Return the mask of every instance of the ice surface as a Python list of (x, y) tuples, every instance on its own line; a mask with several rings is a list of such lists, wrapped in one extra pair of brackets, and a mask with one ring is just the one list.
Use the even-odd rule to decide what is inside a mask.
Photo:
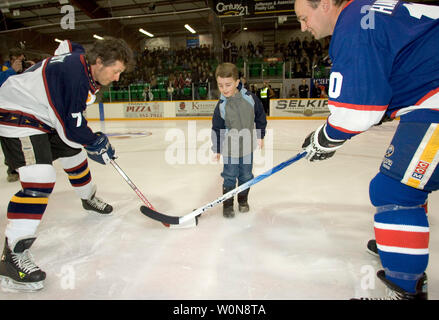
[[(274, 299), (283, 300), (306, 299), (348, 299), (355, 296), (383, 296), (385, 287), (373, 276), (380, 268), (379, 260), (365, 252), (366, 242), (373, 237), (373, 210), (368, 197), (369, 180), (374, 177), (396, 126), (396, 122), (376, 127), (346, 143), (331, 160), (315, 163), (301, 160), (253, 186), (249, 194), (250, 213), (240, 213), (233, 219), (223, 219), (220, 205), (207, 211), (200, 219), (198, 227), (181, 230), (170, 229), (140, 214), (141, 200), (111, 165), (104, 166), (89, 160), (92, 176), (98, 187), (97, 195), (114, 206), (114, 215), (101, 217), (85, 213), (60, 164), (56, 162), (57, 182), (38, 232), (38, 237), (32, 248), (35, 261), (47, 274), (44, 290), (36, 293), (7, 293), (0, 291), (0, 299), (223, 299)], [(221, 193), (221, 163), (210, 162), (210, 120), (126, 121), (89, 122), (92, 129), (105, 131), (116, 150), (118, 164), (154, 206), (160, 212), (183, 215), (216, 199)], [(324, 120), (269, 120), (266, 147), (254, 169), (256, 175), (297, 154), (305, 136)], [(435, 231), (439, 204), (439, 194), (433, 193), (429, 200), (430, 234), (429, 293), (431, 299), (439, 299), (439, 276), (435, 271), (439, 263), (438, 235)], [(0, 155), (0, 181), (0, 228), (3, 239), (6, 222), (6, 211), (9, 200), (20, 188), (19, 182), (6, 183), (6, 168)]]

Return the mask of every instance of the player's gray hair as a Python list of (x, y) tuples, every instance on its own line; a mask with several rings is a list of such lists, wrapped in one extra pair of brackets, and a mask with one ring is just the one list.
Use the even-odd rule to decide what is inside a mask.
[[(311, 7), (315, 9), (315, 7), (316, 9), (321, 1), (322, 0), (307, 0)], [(332, 2), (335, 6), (340, 7), (343, 3), (347, 1), (348, 0), (332, 0)]]
[(92, 64), (96, 63), (97, 58), (100, 58), (105, 66), (110, 65), (118, 61), (122, 62), (127, 68), (131, 66), (133, 62), (133, 53), (131, 49), (126, 42), (122, 39), (115, 38), (111, 37), (104, 37), (104, 40), (97, 40), (89, 50), (87, 50), (86, 56), (89, 63)]

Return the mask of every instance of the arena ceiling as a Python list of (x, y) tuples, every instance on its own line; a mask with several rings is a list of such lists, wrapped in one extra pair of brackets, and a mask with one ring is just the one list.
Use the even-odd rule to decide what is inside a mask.
[[(139, 28), (146, 30), (156, 37), (165, 36), (190, 35), (189, 31), (184, 28), (184, 24), (189, 24), (199, 34), (217, 32), (228, 33), (239, 32), (244, 26), (251, 30), (260, 30), (278, 28), (276, 15), (269, 17), (250, 18), (238, 17), (216, 18), (213, 9), (214, 1), (210, 0), (77, 0), (18, 0), (14, 1), (0, 0), (0, 36), (8, 36), (16, 39), (24, 38), (27, 43), (38, 41), (51, 41), (55, 38), (62, 39), (67, 38), (82, 43), (94, 41), (92, 34), (121, 36), (133, 43), (147, 36), (140, 33)], [(61, 25), (62, 19), (67, 19), (66, 4), (74, 8), (75, 24), (73, 29), (63, 29)], [(285, 22), (278, 24), (280, 28), (299, 26), (294, 16), (290, 15)]]
[[(27, 43), (50, 49), (57, 46), (53, 39), (68, 39), (85, 44), (94, 41), (93, 35), (109, 35), (122, 37), (132, 44), (137, 43), (148, 36), (139, 32), (140, 27), (156, 37), (190, 35), (189, 31), (184, 28), (184, 24), (189, 24), (198, 34), (220, 32), (224, 35), (241, 32), (245, 26), (249, 31), (260, 30), (290, 29), (299, 27), (295, 14), (283, 15), (281, 19), (276, 13), (270, 16), (248, 17), (241, 16), (217, 18), (212, 9), (214, 5), (214, 0), (56, 0), (0, 0), (0, 37), (6, 37), (12, 40), (23, 39)], [(68, 20), (69, 15), (74, 9), (74, 26), (72, 29), (72, 20)], [(432, 3), (438, 4), (437, 0), (423, 0), (415, 2)], [(61, 25), (63, 20), (68, 24), (68, 29)]]

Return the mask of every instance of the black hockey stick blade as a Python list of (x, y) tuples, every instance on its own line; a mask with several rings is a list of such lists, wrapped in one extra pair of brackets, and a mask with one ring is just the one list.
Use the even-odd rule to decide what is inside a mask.
[(192, 221), (196, 225), (198, 222), (198, 218), (203, 212), (232, 197), (236, 194), (247, 189), (251, 186), (268, 177), (306, 156), (307, 152), (303, 150), (302, 152), (291, 158), (281, 163), (269, 170), (252, 179), (221, 196), (215, 200), (209, 203), (204, 206), (197, 209), (188, 214), (179, 217), (167, 215), (156, 211), (155, 210), (145, 206), (141, 206), (140, 211), (145, 215), (154, 220), (156, 220), (169, 225), (179, 225), (184, 223), (188, 221)]
[(141, 213), (142, 213), (152, 219), (160, 221), (167, 224), (173, 225), (177, 225), (180, 223), (179, 218), (180, 217), (166, 215), (153, 210), (152, 209), (142, 205), (140, 208)]

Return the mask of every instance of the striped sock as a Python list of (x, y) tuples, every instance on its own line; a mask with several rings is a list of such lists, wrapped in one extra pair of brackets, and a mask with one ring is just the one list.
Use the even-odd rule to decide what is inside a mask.
[(55, 170), (52, 165), (42, 164), (31, 165), (19, 168), (20, 179), (22, 190), (18, 191), (11, 199), (8, 205), (7, 212), (8, 223), (5, 232), (5, 234), (8, 239), (9, 244), (14, 243), (17, 239), (25, 237), (34, 236), (37, 228), (42, 218), (47, 206), (49, 197), (53, 190), (55, 184), (56, 176)]
[(412, 293), (416, 293), (416, 282), (423, 274), (428, 264), (429, 253), (428, 249), (429, 237), (429, 226), (427, 216), (423, 207), (402, 207), (394, 205), (378, 207), (374, 225), (377, 245), (380, 258), (386, 274), (386, 278), (406, 291)]
[(80, 187), (90, 183), (91, 179), (91, 174), (88, 166), (88, 162), (86, 158), (83, 162), (76, 166), (71, 168), (65, 169), (64, 170), (68, 175), (69, 180), (72, 186), (75, 187)]
[(82, 151), (74, 156), (66, 158), (60, 158), (63, 167), (68, 176), (70, 183), (79, 197), (82, 199), (89, 199), (92, 195), (94, 191), (94, 187), (92, 183), (92, 179), (86, 155), (84, 151)]
[(54, 187), (55, 183), (30, 183), (22, 182), (23, 189), (17, 192), (12, 198), (9, 203), (7, 211), (7, 219), (41, 219), (47, 206), (49, 197)]

